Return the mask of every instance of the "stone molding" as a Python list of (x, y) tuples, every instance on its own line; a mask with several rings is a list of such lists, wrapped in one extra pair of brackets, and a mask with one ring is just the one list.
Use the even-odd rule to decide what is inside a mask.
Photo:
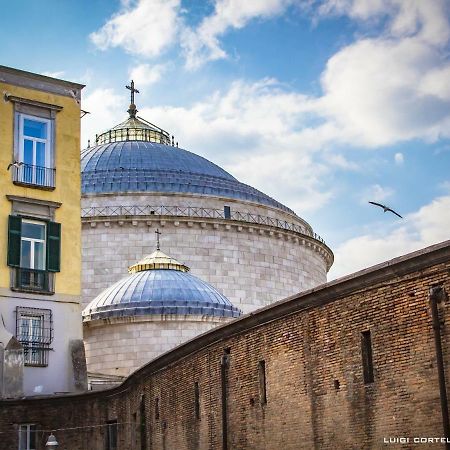
[(9, 84), (22, 87), (29, 88), (50, 93), (74, 98), (79, 102), (81, 98), (81, 91), (85, 86), (85, 85), (50, 77), (5, 66), (0, 66), (0, 81)]
[(90, 328), (101, 327), (106, 325), (115, 324), (139, 323), (148, 322), (175, 322), (179, 323), (194, 322), (204, 322), (221, 324), (222, 323), (226, 323), (233, 319), (229, 317), (219, 317), (203, 315), (193, 315), (166, 314), (162, 315), (146, 315), (138, 316), (116, 317), (112, 317), (92, 320), (83, 322), (83, 327)]
[(102, 224), (105, 228), (109, 228), (112, 223), (116, 223), (123, 228), (127, 222), (135, 228), (141, 223), (151, 228), (154, 225), (162, 228), (167, 225), (172, 225), (178, 228), (182, 223), (189, 227), (193, 227), (195, 223), (204, 230), (208, 225), (214, 230), (222, 229), (227, 231), (244, 232), (251, 234), (257, 230), (262, 235), (266, 234), (273, 239), (281, 239), (305, 246), (310, 248), (316, 252), (326, 261), (327, 271), (331, 268), (334, 260), (334, 256), (331, 250), (326, 244), (311, 236), (294, 231), (276, 227), (277, 226), (265, 225), (251, 222), (237, 221), (226, 219), (184, 216), (162, 216), (150, 216), (136, 216), (98, 217), (88, 217), (82, 218), (82, 224), (95, 228), (98, 224)]

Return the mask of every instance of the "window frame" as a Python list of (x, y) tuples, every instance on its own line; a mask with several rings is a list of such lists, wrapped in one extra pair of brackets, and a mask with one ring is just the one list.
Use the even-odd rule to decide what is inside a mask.
[[(33, 423), (25, 423), (23, 424), (18, 424), (18, 432), (19, 436), (18, 443), (19, 444), (18, 449), (21, 450), (37, 450), (36, 441), (37, 424)], [(22, 433), (23, 427), (26, 427), (26, 439), (25, 446), (23, 445), (22, 438)], [(34, 444), (32, 448), (31, 443), (32, 445), (31, 438), (31, 432), (35, 432), (34, 439)], [(34, 429), (31, 428), (34, 427)]]
[[(12, 171), (13, 182), (20, 185), (24, 185), (46, 190), (54, 190), (56, 174), (55, 163), (56, 159), (55, 154), (55, 118), (52, 114), (48, 115), (47, 111), (43, 108), (42, 113), (34, 108), (31, 112), (19, 111), (15, 111), (15, 148), (13, 160), (22, 163), (19, 167), (13, 166)], [(24, 122), (26, 119), (46, 124), (47, 128), (47, 136), (45, 139), (24, 135)], [(45, 143), (45, 166), (39, 166), (36, 163), (36, 142), (41, 142)], [(25, 164), (25, 150), (24, 145), (25, 139), (33, 141), (33, 164)]]
[[(47, 233), (48, 221), (38, 220), (23, 217), (22, 220), (22, 224), (27, 223), (31, 224), (40, 225), (44, 227), (44, 239), (40, 239), (27, 237), (24, 237), (22, 232), (20, 238), (21, 242), (20, 251), (20, 268), (27, 269), (47, 271), (47, 254), (48, 238)], [(35, 248), (37, 242), (43, 243), (43, 269), (35, 269)], [(23, 241), (31, 242), (30, 249), (30, 267), (24, 267), (22, 260), (22, 249)]]
[(106, 449), (109, 450), (116, 450), (119, 448), (118, 445), (118, 423), (117, 418), (113, 420), (107, 421), (106, 440)]
[[(50, 119), (23, 113), (18, 113), (19, 128), (18, 132), (19, 144), (19, 161), (24, 161), (25, 153), (24, 143), (25, 139), (31, 140), (33, 143), (33, 165), (37, 167), (36, 160), (36, 142), (45, 143), (45, 167), (50, 169), (52, 164), (51, 156), (53, 145), (52, 120)], [(43, 123), (47, 124), (47, 138), (41, 138), (25, 135), (24, 128), (24, 121), (26, 120)]]
[[(46, 309), (16, 306), (16, 338), (22, 345), (24, 352), (24, 366), (45, 367), (49, 364), (48, 359), (50, 349), (50, 345), (53, 340), (53, 319), (52, 310)], [(39, 327), (33, 327), (32, 323), (35, 318), (39, 318)], [(31, 330), (34, 328), (39, 328), (39, 333), (29, 332), (31, 325)], [(24, 319), (29, 322), (27, 327), (23, 327)], [(24, 328), (28, 329), (28, 333), (23, 333)]]

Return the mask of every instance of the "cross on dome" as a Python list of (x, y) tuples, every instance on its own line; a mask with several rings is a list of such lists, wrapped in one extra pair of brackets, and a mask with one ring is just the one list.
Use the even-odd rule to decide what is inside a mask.
[(159, 231), (158, 227), (155, 231), (155, 233), (157, 237), (157, 249), (159, 252), (160, 248), (160, 235), (163, 234)]
[(128, 112), (130, 116), (130, 118), (134, 118), (136, 117), (137, 109), (135, 103), (135, 93), (140, 93), (138, 89), (136, 89), (134, 84), (134, 80), (131, 80), (130, 86), (126, 85), (125, 87), (130, 90), (130, 106)]

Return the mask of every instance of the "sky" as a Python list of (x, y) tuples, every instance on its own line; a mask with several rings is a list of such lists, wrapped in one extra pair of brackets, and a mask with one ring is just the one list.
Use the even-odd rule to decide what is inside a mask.
[[(0, 0), (5, 18), (0, 29), (0, 64), (85, 84), (81, 107), (91, 113), (82, 119), (82, 148), (98, 134), (125, 119), (130, 97), (125, 87), (132, 78), (141, 93), (135, 95), (140, 116), (174, 134), (181, 147), (214, 161), (240, 180), (281, 201), (310, 223), (335, 253), (335, 262), (329, 274), (330, 280), (450, 238), (450, 1), (444, 0), (93, 0), (64, 1)], [(403, 219), (368, 203), (378, 201), (395, 209)]]

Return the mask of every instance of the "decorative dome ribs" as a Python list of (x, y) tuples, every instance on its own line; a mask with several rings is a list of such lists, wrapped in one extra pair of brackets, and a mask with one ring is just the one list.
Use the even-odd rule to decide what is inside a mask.
[(252, 187), (240, 182), (227, 172), (218, 166), (204, 158), (182, 149), (152, 142), (117, 142), (84, 149), (81, 156), (82, 178), (82, 194), (98, 193), (145, 192), (183, 193), (207, 195), (249, 201), (281, 209), (290, 213), (294, 213), (290, 209), (263, 193)]
[(116, 283), (96, 297), (83, 311), (83, 321), (87, 321), (111, 318), (118, 318), (148, 315), (196, 315), (233, 318), (240, 316), (240, 310), (232, 305), (230, 301), (209, 284), (188, 273), (189, 268), (158, 250), (128, 268), (131, 275)]

